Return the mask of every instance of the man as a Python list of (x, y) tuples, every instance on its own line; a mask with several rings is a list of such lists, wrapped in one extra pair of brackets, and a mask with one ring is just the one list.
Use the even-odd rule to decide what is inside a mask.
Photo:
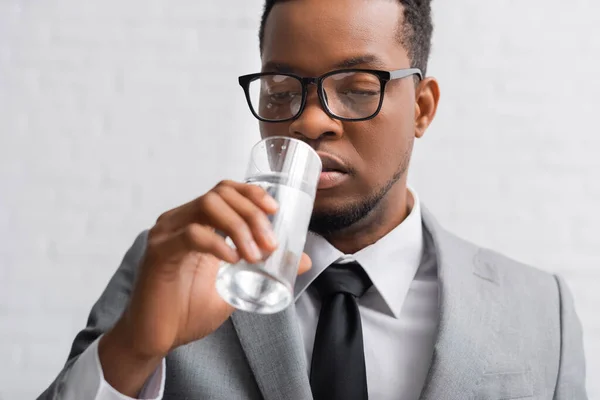
[[(414, 139), (422, 136), (434, 117), (440, 96), (437, 81), (425, 76), (432, 30), (429, 0), (268, 0), (260, 29), (262, 74), (240, 78), (252, 112), (260, 120), (261, 136), (285, 135), (305, 141), (319, 153), (324, 164), (304, 255), (295, 289), (296, 304), (279, 314), (263, 315), (236, 312), (217, 295), (214, 286), (219, 259), (234, 263), (241, 259), (256, 261), (259, 250), (272, 251), (276, 246), (266, 215), (276, 212), (277, 204), (260, 188), (226, 180), (194, 201), (162, 214), (153, 228), (138, 237), (91, 313), (88, 325), (75, 339), (66, 367), (40, 399), (111, 399), (144, 398), (185, 399), (514, 399), (586, 399), (581, 328), (568, 290), (562, 280), (464, 241), (441, 229), (405, 182)], [(233, 239), (238, 250), (232, 250), (214, 230), (223, 231)]]

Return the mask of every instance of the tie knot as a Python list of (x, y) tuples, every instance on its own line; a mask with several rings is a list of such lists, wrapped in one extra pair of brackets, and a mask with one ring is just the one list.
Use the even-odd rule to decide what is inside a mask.
[(358, 298), (362, 296), (370, 287), (372, 283), (365, 271), (357, 262), (341, 264), (333, 264), (327, 268), (317, 277), (313, 284), (321, 297), (324, 299), (338, 293), (348, 293)]

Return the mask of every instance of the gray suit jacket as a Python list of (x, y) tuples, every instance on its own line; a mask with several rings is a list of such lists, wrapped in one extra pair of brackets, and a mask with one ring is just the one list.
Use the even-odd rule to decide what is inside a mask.
[[(424, 227), (431, 234), (437, 252), (440, 301), (439, 330), (429, 374), (421, 396), (421, 400), (510, 399), (540, 399), (587, 400), (585, 388), (585, 367), (581, 326), (574, 309), (572, 298), (563, 280), (457, 238), (440, 227), (427, 210), (423, 209)], [(293, 306), (278, 314), (264, 315), (237, 312), (210, 336), (177, 349), (167, 356), (165, 399), (228, 399), (303, 400), (312, 398), (308, 378), (306, 358)], [(144, 253), (146, 234), (141, 234), (127, 253), (122, 263), (91, 312), (87, 326), (76, 337), (64, 369), (39, 399), (59, 400), (67, 372), (79, 355), (100, 335), (110, 329), (125, 308), (134, 282), (137, 267)]]

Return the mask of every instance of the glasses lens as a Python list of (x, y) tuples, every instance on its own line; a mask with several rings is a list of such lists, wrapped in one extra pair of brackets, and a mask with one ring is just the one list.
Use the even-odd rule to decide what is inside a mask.
[(381, 83), (379, 77), (371, 73), (363, 72), (339, 72), (324, 79), (323, 83), (324, 97), (330, 112), (338, 117), (352, 119), (359, 119), (371, 117), (378, 109), (381, 97)]
[(252, 108), (257, 115), (266, 120), (273, 121), (280, 121), (290, 119), (294, 117), (299, 113), (302, 101), (302, 86), (301, 81), (296, 78), (285, 75), (267, 75), (254, 79), (249, 86), (249, 94)]

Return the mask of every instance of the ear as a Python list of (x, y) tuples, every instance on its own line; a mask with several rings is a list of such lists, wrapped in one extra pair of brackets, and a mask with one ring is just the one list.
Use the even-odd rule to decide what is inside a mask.
[(415, 137), (420, 138), (424, 135), (426, 130), (434, 119), (438, 106), (440, 95), (440, 91), (438, 83), (435, 78), (424, 78), (418, 85), (416, 89), (415, 116)]

